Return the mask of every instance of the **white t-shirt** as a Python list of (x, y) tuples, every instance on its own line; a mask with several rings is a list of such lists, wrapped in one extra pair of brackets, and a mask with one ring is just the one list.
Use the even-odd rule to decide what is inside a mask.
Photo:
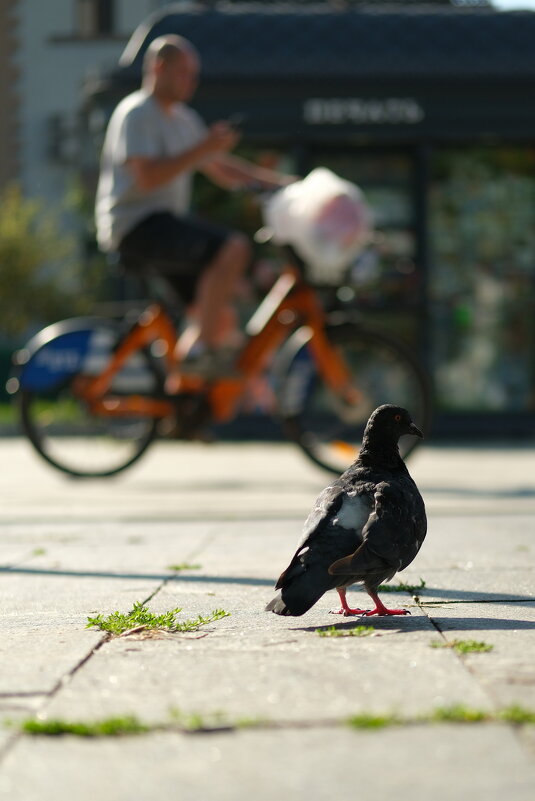
[(180, 215), (188, 212), (190, 204), (192, 171), (182, 173), (167, 183), (153, 190), (143, 191), (136, 189), (132, 175), (126, 165), (127, 159), (134, 157), (161, 158), (178, 155), (196, 145), (206, 134), (206, 126), (197, 113), (186, 105), (177, 103), (167, 114), (153, 97), (142, 89), (123, 99), (112, 114), (107, 130), (101, 157), (101, 171), (97, 190), (95, 215), (99, 247), (105, 251), (112, 251), (117, 249), (122, 238), (139, 222), (154, 212), (167, 211)]

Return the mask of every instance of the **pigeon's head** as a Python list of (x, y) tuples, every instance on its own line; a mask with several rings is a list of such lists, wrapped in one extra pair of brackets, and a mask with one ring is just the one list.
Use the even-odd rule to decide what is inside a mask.
[(394, 441), (397, 445), (397, 442), (402, 435), (410, 434), (423, 438), (422, 433), (413, 422), (407, 410), (401, 407), (391, 404), (386, 404), (379, 407), (373, 412), (368, 421), (365, 434), (384, 441)]

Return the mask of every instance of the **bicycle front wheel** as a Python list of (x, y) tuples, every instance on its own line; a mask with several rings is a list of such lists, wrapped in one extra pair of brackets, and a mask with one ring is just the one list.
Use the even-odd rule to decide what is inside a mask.
[[(76, 381), (81, 377), (94, 377), (102, 371), (108, 362), (120, 337), (119, 328), (110, 321), (97, 321), (73, 320), (51, 326), (52, 332), (34, 347), (28, 346), (27, 359), (22, 369), (18, 396), (22, 427), (34, 448), (48, 463), (63, 472), (75, 477), (106, 477), (122, 471), (140, 458), (156, 435), (158, 420), (142, 415), (117, 416), (94, 414), (89, 406), (74, 389)], [(110, 394), (114, 396), (150, 396), (157, 392), (161, 383), (158, 371), (149, 352), (137, 350), (113, 377)]]
[[(309, 329), (299, 329), (289, 342), (280, 375), (279, 409), (286, 435), (300, 446), (304, 452), (314, 463), (331, 472), (340, 474), (358, 457), (365, 425), (372, 410), (385, 403), (394, 403), (407, 409), (415, 422), (426, 433), (429, 428), (431, 408), (431, 396), (426, 375), (409, 351), (396, 341), (384, 335), (362, 329), (356, 325), (348, 323), (329, 327), (326, 333), (332, 345), (339, 350), (351, 374), (358, 401), (350, 403), (336, 395), (323, 381), (316, 367), (308, 345)], [(400, 453), (406, 458), (420, 441), (414, 437), (403, 437), (400, 441)]]

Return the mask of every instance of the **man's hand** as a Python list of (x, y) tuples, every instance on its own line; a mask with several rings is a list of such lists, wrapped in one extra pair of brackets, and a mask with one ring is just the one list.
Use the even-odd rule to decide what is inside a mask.
[(231, 151), (237, 144), (240, 138), (240, 133), (225, 121), (220, 121), (211, 125), (208, 130), (208, 133), (202, 144), (207, 153), (222, 153)]

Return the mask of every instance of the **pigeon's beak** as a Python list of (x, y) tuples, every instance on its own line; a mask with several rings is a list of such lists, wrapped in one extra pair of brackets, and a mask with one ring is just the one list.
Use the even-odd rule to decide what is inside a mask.
[(423, 439), (424, 437), (423, 433), (420, 430), (412, 421), (409, 427), (408, 433), (419, 437)]

